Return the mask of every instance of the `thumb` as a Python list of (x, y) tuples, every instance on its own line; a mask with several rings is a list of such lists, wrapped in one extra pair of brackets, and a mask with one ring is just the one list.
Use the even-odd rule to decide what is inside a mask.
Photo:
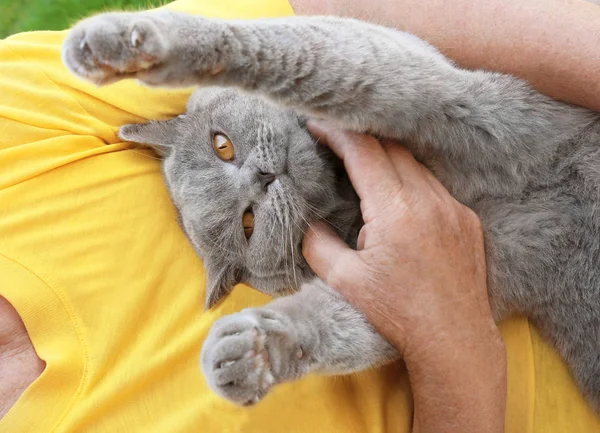
[(355, 251), (348, 246), (329, 225), (322, 222), (315, 222), (309, 227), (303, 241), (303, 254), (307, 262), (312, 269), (322, 280), (335, 289), (343, 292), (352, 284), (358, 282), (355, 278), (359, 273), (362, 266), (362, 262), (357, 255)]

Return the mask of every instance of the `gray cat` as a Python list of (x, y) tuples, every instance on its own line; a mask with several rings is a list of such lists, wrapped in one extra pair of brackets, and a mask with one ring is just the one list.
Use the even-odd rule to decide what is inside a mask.
[(119, 131), (122, 139), (154, 145), (164, 156), (164, 175), (185, 231), (204, 262), (208, 274), (207, 308), (222, 300), (237, 282), (245, 281), (267, 294), (284, 295), (263, 308), (248, 309), (216, 321), (206, 341), (200, 361), (208, 382), (217, 393), (238, 404), (257, 403), (275, 384), (301, 377), (311, 372), (350, 373), (397, 359), (399, 354), (342, 298), (313, 275), (301, 255), (301, 240), (310, 220), (327, 219), (352, 246), (362, 222), (357, 198), (335, 159), (305, 131), (304, 115), (328, 118), (349, 129), (407, 141), (412, 152), (428, 166), (457, 199), (477, 212), (485, 229), (490, 301), (497, 321), (514, 314), (525, 314), (564, 357), (586, 398), (600, 411), (600, 118), (597, 113), (547, 98), (512, 76), (459, 69), (424, 41), (405, 33), (349, 19), (306, 17), (251, 21), (216, 20), (164, 11), (103, 14), (81, 22), (69, 34), (63, 48), (64, 63), (76, 74), (99, 85), (134, 77), (152, 86), (222, 86), (197, 90), (189, 101), (186, 113), (169, 121), (125, 126)]

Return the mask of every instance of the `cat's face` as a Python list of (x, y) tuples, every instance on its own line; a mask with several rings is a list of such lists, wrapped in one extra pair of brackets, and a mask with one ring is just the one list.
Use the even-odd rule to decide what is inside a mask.
[(326, 148), (317, 144), (304, 127), (303, 122), (295, 112), (283, 110), (259, 99), (228, 90), (214, 88), (195, 91), (191, 98), (185, 114), (169, 121), (122, 127), (120, 134), (124, 139), (155, 145), (164, 156), (163, 171), (172, 198), (179, 212), (183, 228), (204, 262), (207, 273), (207, 307), (212, 306), (230, 291), (236, 283), (245, 282), (270, 295), (296, 289), (311, 273), (301, 253), (301, 243), (309, 222), (325, 217), (336, 225), (342, 236), (348, 237), (359, 215), (357, 199), (346, 179), (341, 178), (337, 162)]

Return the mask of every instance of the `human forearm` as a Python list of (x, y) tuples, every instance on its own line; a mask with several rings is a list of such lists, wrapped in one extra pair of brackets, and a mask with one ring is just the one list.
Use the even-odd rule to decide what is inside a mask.
[(398, 28), (417, 35), (433, 44), (445, 54), (466, 68), (495, 70), (515, 75), (525, 79), (541, 91), (556, 98), (600, 110), (600, 82), (597, 78), (600, 67), (600, 7), (581, 0), (483, 0), (476, 2), (468, 0), (455, 0), (448, 2), (429, 0), (372, 0), (368, 1), (346, 0), (290, 0), (297, 14), (329, 14), (354, 17)]
[[(507, 375), (506, 366), (506, 350), (498, 328), (493, 319), (487, 299), (480, 294), (486, 285), (476, 283), (470, 278), (471, 272), (463, 270), (461, 280), (447, 278), (446, 284), (455, 283), (451, 293), (461, 293), (461, 299), (443, 298), (444, 306), (430, 299), (429, 310), (437, 312), (433, 318), (425, 311), (417, 312), (410, 334), (400, 317), (390, 313), (386, 314), (385, 327), (382, 331), (396, 347), (402, 348), (413, 394), (414, 408), (413, 433), (468, 433), (475, 432), (498, 433), (504, 432)], [(363, 306), (368, 311), (385, 311), (372, 299)]]
[(506, 390), (506, 357), (505, 348), (497, 329), (489, 327), (489, 333), (478, 331), (478, 335), (473, 334), (461, 341), (454, 341), (447, 345), (435, 345), (434, 350), (416, 355), (406, 359), (414, 402), (414, 412), (413, 433), (456, 433), (475, 432), (504, 433), (504, 425)]

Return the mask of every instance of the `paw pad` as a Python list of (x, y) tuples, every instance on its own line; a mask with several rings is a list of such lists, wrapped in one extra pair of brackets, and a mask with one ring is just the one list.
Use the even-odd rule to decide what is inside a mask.
[(288, 378), (289, 372), (298, 370), (293, 367), (303, 355), (303, 351), (297, 346), (294, 332), (289, 327), (289, 322), (282, 321), (270, 312), (263, 314), (258, 310), (250, 309), (221, 319), (215, 323), (205, 343), (202, 354), (202, 367), (208, 383), (213, 390), (229, 400), (241, 405), (253, 404), (262, 399), (275, 384)]

